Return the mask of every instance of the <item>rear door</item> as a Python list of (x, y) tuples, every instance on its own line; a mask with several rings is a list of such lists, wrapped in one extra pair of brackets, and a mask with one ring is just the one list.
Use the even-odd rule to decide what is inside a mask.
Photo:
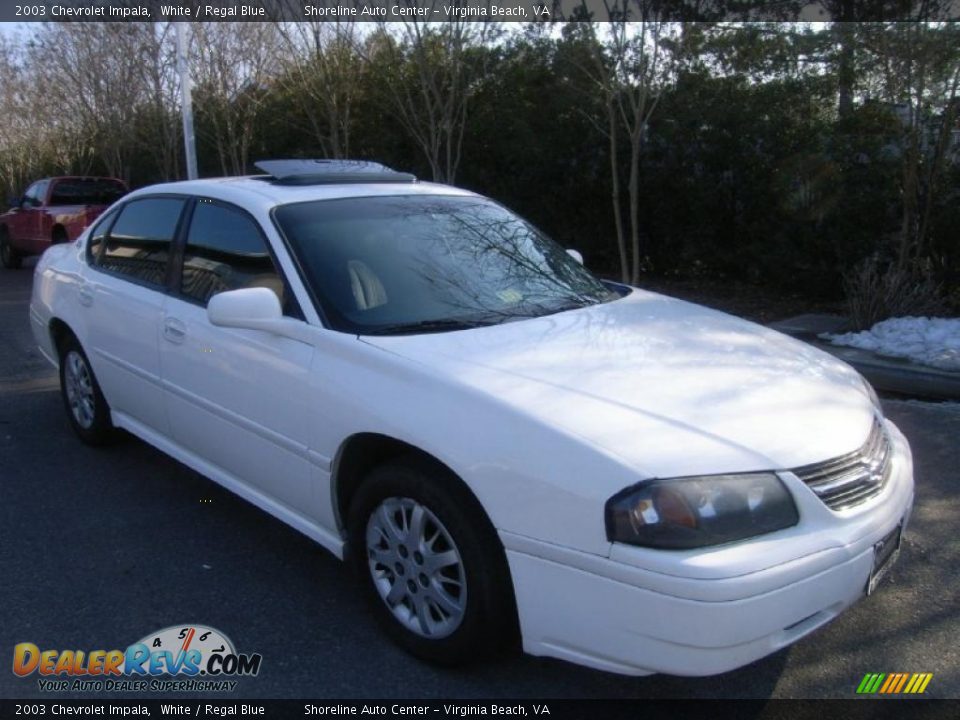
[(268, 242), (256, 220), (237, 206), (202, 198), (196, 201), (185, 237), (180, 268), (174, 273), (173, 292), (166, 298), (161, 325), (160, 356), (172, 435), (176, 442), (251, 487), (305, 516), (316, 516), (316, 498), (311, 489), (312, 466), (307, 448), (315, 414), (310, 399), (309, 376), (313, 354), (312, 346), (265, 332), (213, 326), (207, 319), (206, 306), (211, 297), (220, 292), (247, 287), (266, 287), (277, 293), (286, 314), (299, 320), (302, 316), (271, 253)]
[(185, 198), (173, 196), (152, 196), (133, 199), (108, 215), (93, 229), (88, 247), (89, 270), (78, 290), (78, 299), (87, 321), (87, 351), (106, 398), (115, 413), (121, 413), (146, 430), (164, 435), (169, 431), (161, 382), (158, 343), (161, 315), (169, 281), (171, 250), (187, 203)]

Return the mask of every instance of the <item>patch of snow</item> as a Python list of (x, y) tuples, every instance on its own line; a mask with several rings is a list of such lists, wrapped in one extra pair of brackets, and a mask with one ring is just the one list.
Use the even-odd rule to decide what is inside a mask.
[(960, 371), (960, 318), (903, 317), (889, 319), (878, 323), (869, 330), (856, 333), (835, 334), (824, 333), (819, 336), (835, 345), (852, 347), (870, 351), (882, 356), (907, 359), (915, 363), (946, 371)]

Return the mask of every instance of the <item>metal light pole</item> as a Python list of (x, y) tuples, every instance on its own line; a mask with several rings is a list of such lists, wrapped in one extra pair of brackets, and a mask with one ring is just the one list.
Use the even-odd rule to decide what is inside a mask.
[(182, 98), (183, 131), (188, 180), (198, 178), (192, 103), (192, 92), (188, 61), (187, 40), (186, 34), (189, 30), (187, 23), (174, 22), (177, 47), (177, 63), (180, 79)]

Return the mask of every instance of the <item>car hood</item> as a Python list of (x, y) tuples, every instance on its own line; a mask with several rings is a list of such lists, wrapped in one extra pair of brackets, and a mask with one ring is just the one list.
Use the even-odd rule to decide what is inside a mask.
[(854, 451), (865, 441), (873, 421), (873, 407), (859, 376), (851, 367), (808, 345), (758, 325), (706, 308), (639, 289), (620, 300), (547, 316), (463, 331), (394, 337), (364, 336), (363, 341), (427, 366), (433, 375), (480, 390), (520, 413), (618, 456), (647, 477), (794, 468)]

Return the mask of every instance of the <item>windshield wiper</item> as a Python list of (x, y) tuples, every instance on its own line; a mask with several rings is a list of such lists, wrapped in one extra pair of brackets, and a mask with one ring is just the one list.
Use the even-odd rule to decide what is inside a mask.
[(393, 335), (426, 333), (468, 329), (496, 324), (499, 320), (483, 319), (472, 319), (440, 318), (403, 323), (399, 323), (370, 328), (359, 332), (360, 335)]
[(561, 304), (550, 306), (543, 306), (541, 316), (556, 314), (562, 312), (588, 307), (603, 302), (602, 300), (582, 297), (571, 298)]

